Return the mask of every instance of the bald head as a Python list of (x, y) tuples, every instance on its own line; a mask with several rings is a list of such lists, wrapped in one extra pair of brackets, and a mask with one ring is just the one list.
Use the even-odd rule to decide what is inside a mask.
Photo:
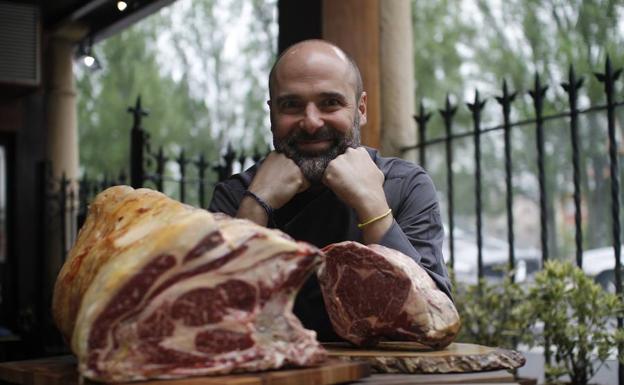
[(270, 98), (273, 99), (278, 75), (283, 68), (295, 67), (307, 64), (310, 65), (319, 61), (319, 58), (328, 58), (333, 59), (344, 64), (343, 70), (351, 79), (355, 97), (356, 104), (363, 92), (363, 84), (360, 72), (354, 60), (341, 49), (335, 45), (326, 41), (320, 40), (307, 40), (297, 43), (289, 47), (279, 55), (270, 72), (269, 79), (269, 88)]

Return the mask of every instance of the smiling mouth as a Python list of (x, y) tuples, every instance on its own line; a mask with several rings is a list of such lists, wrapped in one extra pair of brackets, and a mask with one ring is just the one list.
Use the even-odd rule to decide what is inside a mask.
[(328, 149), (332, 146), (333, 140), (329, 139), (317, 139), (313, 140), (301, 140), (297, 142), (297, 148), (301, 151), (305, 153), (316, 153), (323, 152)]

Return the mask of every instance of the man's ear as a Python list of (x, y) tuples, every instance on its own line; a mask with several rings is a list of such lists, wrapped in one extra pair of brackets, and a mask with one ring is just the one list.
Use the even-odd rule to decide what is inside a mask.
[(271, 130), (273, 133), (273, 126), (274, 128), (273, 121), (273, 113), (272, 106), (272, 102), (270, 99), (266, 102), (269, 108), (269, 116), (271, 124)]
[(357, 105), (358, 112), (360, 115), (360, 125), (362, 126), (366, 124), (367, 122), (367, 95), (365, 91), (363, 91), (359, 99), (358, 106)]

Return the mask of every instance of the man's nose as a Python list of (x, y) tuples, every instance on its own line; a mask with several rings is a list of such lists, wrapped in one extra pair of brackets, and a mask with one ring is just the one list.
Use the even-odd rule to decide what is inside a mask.
[(300, 124), (304, 130), (311, 134), (315, 133), (319, 129), (324, 126), (324, 122), (321, 115), (321, 112), (314, 103), (309, 103), (306, 107), (304, 111), (304, 115), (302, 120)]

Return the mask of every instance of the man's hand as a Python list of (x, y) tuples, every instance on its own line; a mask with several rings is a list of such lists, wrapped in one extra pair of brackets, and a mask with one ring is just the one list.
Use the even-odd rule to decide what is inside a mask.
[[(384, 213), (389, 209), (383, 188), (384, 176), (372, 160), (364, 147), (360, 147), (356, 149), (350, 148), (330, 162), (323, 176), (323, 183), (329, 188), (346, 204), (355, 210), (361, 223)], [(392, 224), (392, 216), (389, 215), (362, 228), (365, 243), (375, 243), (379, 241)]]
[[(265, 159), (260, 166), (248, 190), (254, 193), (274, 209), (280, 208), (290, 201), (294, 195), (307, 189), (310, 185), (303, 175), (298, 166), (290, 159), (283, 154), (272, 151)], [(267, 226), (268, 219), (264, 210), (253, 198), (246, 196), (242, 200), (237, 213), (237, 217), (249, 219), (261, 225)]]

